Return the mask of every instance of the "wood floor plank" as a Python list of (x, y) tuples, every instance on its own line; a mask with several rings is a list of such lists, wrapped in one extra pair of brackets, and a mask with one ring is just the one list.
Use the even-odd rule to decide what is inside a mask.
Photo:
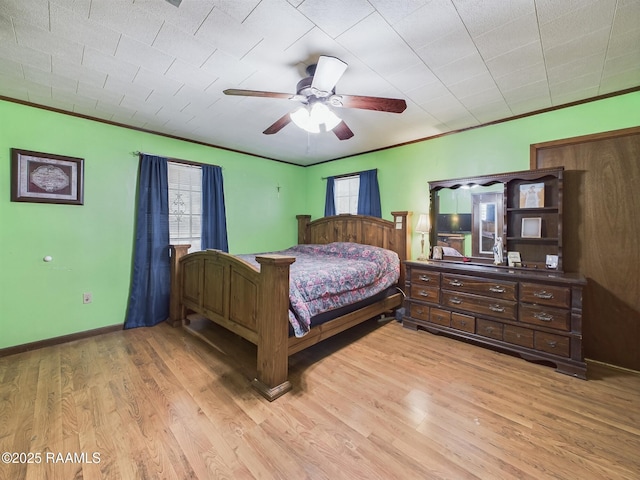
[(441, 336), (405, 329), (396, 322), (379, 323), (373, 320), (292, 356), (288, 362), (293, 390), (271, 404), (250, 388), (255, 374), (255, 346), (207, 322), (195, 324), (202, 338), (166, 325), (122, 331), (0, 358), (0, 451), (98, 453), (100, 461), (42, 465), (0, 464), (0, 480), (53, 478), (120, 479), (379, 479), (561, 479), (640, 479), (640, 375), (590, 363), (587, 382), (557, 373), (552, 368)]

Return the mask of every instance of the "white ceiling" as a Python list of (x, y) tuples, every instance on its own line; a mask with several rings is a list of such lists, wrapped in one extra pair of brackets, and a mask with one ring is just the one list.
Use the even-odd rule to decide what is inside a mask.
[[(0, 0), (0, 96), (297, 164), (306, 165), (387, 147), (576, 101), (640, 86), (640, 0), (183, 0), (178, 8), (163, 0)], [(356, 135), (342, 142), (331, 133), (309, 134), (290, 124), (275, 135), (262, 135), (262, 131), (297, 105), (291, 100), (225, 96), (223, 89), (236, 88), (294, 93), (307, 65), (316, 62), (319, 55), (333, 55), (350, 64), (337, 86), (336, 93), (403, 98), (409, 106), (402, 114), (340, 108), (338, 112)]]

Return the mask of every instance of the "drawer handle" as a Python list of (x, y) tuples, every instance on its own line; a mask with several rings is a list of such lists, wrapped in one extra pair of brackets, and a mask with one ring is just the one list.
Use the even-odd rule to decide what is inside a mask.
[(543, 312), (537, 312), (533, 315), (536, 319), (547, 322), (551, 322), (553, 320), (553, 316)]
[(536, 292), (535, 291), (533, 295), (538, 298), (545, 299), (550, 299), (554, 298), (553, 294), (544, 290)]
[(426, 297), (430, 296), (428, 295), (430, 294), (426, 291), (422, 290), (419, 292), (419, 296)]
[(501, 306), (496, 304), (497, 305), (489, 305), (489, 309), (494, 312), (498, 312), (503, 313), (505, 310), (505, 308)]
[(505, 293), (506, 291), (506, 289), (500, 286), (491, 286), (490, 288), (489, 286), (489, 291), (493, 292), (494, 293)]
[(461, 282), (457, 280), (451, 280), (450, 282), (449, 280), (449, 285), (452, 286), (456, 287), (460, 287), (464, 286), (463, 282)]
[(460, 322), (461, 326), (466, 326), (467, 324), (468, 323), (464, 320), (461, 320)]
[(430, 280), (430, 278), (428, 276), (424, 275), (420, 275), (419, 278), (419, 280), (426, 282), (429, 282)]
[(424, 310), (422, 309), (416, 309), (416, 314), (422, 315), (424, 312)]
[(557, 342), (555, 341), (547, 341), (548, 346), (551, 348), (555, 348), (557, 346)]
[(451, 298), (449, 302), (455, 305), (459, 305), (463, 303), (459, 298)]
[(486, 328), (485, 326), (485, 331), (489, 333), (492, 333), (494, 331), (494, 327), (488, 326)]

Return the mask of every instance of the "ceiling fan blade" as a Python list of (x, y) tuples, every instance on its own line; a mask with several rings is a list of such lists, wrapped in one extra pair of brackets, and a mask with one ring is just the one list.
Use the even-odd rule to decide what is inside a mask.
[(332, 129), (334, 130), (332, 130), (337, 137), (341, 140), (346, 140), (354, 136), (354, 134), (344, 121), (341, 121), (337, 126)]
[(263, 134), (269, 135), (274, 134), (278, 132), (287, 125), (291, 122), (291, 118), (289, 112), (275, 122), (265, 130), (264, 129)]
[(344, 73), (348, 65), (346, 63), (335, 57), (325, 56), (320, 56), (313, 77), (311, 88), (320, 92), (324, 92), (328, 93), (332, 92), (336, 84)]
[(395, 113), (402, 113), (407, 107), (405, 99), (398, 99), (379, 97), (348, 95), (333, 95), (329, 100), (330, 105), (336, 107), (363, 109), (381, 111)]
[(300, 95), (288, 93), (284, 93), (263, 91), (248, 90), (236, 89), (227, 89), (222, 92), (227, 95), (243, 96), (247, 96), (269, 98), (278, 98), (294, 100), (306, 100), (306, 97)]

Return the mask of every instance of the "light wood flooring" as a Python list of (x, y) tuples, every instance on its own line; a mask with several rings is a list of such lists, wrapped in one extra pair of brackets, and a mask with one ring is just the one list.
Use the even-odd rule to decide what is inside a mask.
[(587, 382), (557, 373), (552, 368), (429, 333), (409, 331), (396, 322), (379, 323), (373, 320), (291, 357), (290, 370), (294, 390), (271, 404), (252, 390), (249, 384), (255, 373), (255, 347), (220, 329), (213, 328), (214, 347), (186, 332), (166, 325), (123, 331), (0, 358), (0, 452), (41, 454), (41, 463), (0, 464), (0, 479), (254, 479), (536, 479), (640, 479), (640, 375), (590, 364)]

